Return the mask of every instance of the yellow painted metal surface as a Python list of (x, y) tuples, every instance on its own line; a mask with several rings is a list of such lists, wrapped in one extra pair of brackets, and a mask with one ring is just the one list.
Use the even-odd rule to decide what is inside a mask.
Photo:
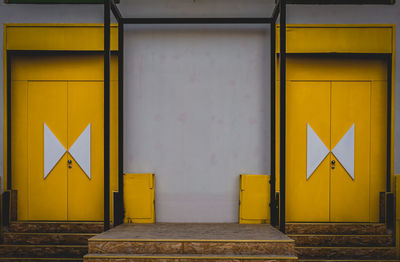
[[(375, 187), (377, 185), (370, 185), (370, 162), (381, 161), (386, 159), (371, 159), (371, 135), (370, 131), (371, 125), (370, 105), (371, 97), (371, 82), (332, 82), (331, 97), (331, 151), (342, 138), (353, 124), (355, 125), (354, 172), (355, 176), (353, 181), (344, 168), (336, 158), (332, 154), (332, 157), (336, 162), (334, 169), (329, 169), (331, 181), (331, 206), (330, 221), (339, 222), (370, 222), (370, 208), (379, 210), (379, 205), (374, 206), (370, 206), (369, 192), (371, 187)], [(385, 173), (376, 174), (383, 178), (387, 177)]]
[(155, 174), (124, 174), (124, 202), (125, 214), (124, 223), (155, 223), (155, 212), (154, 208), (155, 194)]
[[(104, 42), (103, 38), (104, 30), (102, 24), (5, 24), (6, 39), (5, 48), (9, 50), (71, 50), (75, 51), (80, 50), (95, 50), (99, 51), (104, 50)], [(111, 40), (110, 44), (111, 50), (118, 50), (118, 27), (115, 25), (111, 25)]]
[[(12, 168), (13, 187), (18, 193), (18, 220), (74, 220), (101, 221), (103, 217), (103, 194), (104, 190), (103, 179), (103, 79), (99, 77), (103, 73), (102, 55), (75, 55), (71, 56), (55, 55), (53, 56), (28, 56), (14, 57), (12, 61), (12, 132)], [(43, 122), (46, 123), (65, 148), (69, 149), (89, 123), (91, 124), (91, 179), (89, 179), (69, 153), (66, 153), (46, 179), (43, 179)], [(111, 84), (110, 96), (111, 108), (111, 150), (110, 195), (112, 200), (112, 192), (118, 190), (117, 162), (118, 133), (117, 120), (118, 96), (117, 81), (113, 80)], [(115, 57), (112, 57), (113, 73), (115, 77), (117, 63)], [(71, 170), (67, 168), (67, 160), (73, 161)], [(84, 70), (90, 71), (85, 78)]]
[[(44, 55), (37, 59), (33, 56), (19, 56), (13, 58), (11, 68), (13, 80), (35, 80), (39, 81), (43, 80), (60, 81), (66, 80), (71, 81), (103, 81), (104, 78), (103, 55), (83, 55), (81, 59), (76, 55)], [(112, 81), (118, 81), (118, 61), (116, 56), (112, 56), (111, 61), (111, 71), (110, 76)]]
[[(287, 25), (287, 53), (330, 53), (334, 52), (339, 53), (393, 53), (393, 44), (394, 25)], [(277, 52), (279, 52), (279, 26), (278, 24), (277, 37)]]
[(287, 83), (287, 175), (286, 184), (287, 200), (286, 215), (288, 221), (329, 221), (329, 173), (330, 155), (327, 156), (309, 179), (306, 179), (307, 161), (307, 123), (310, 125), (325, 145), (329, 148), (330, 144), (330, 82), (296, 82), (292, 81)]
[(76, 161), (68, 154), (68, 158), (72, 160), (72, 168), (68, 170), (68, 220), (86, 220), (99, 221), (103, 219), (104, 205), (104, 167), (103, 163), (104, 155), (104, 115), (103, 111), (104, 87), (103, 82), (94, 82), (90, 81), (82, 82), (68, 81), (68, 147), (69, 149), (89, 124), (91, 125), (90, 143), (91, 159), (91, 176), (90, 180)]
[[(288, 72), (291, 72), (287, 86), (287, 161), (286, 165), (287, 221), (322, 222), (379, 222), (379, 192), (385, 192), (386, 176), (386, 156), (387, 100), (386, 64), (376, 59), (331, 58), (325, 57), (326, 62), (312, 56), (300, 55), (289, 55), (288, 60)], [(328, 154), (308, 180), (306, 179), (307, 143), (306, 123), (308, 123), (327, 147), (331, 151), (347, 132), (353, 123), (355, 124), (355, 180), (350, 177), (332, 153)], [(330, 163), (334, 159), (336, 163), (335, 169), (331, 169)]]
[(28, 173), (28, 216), (29, 220), (67, 220), (67, 201), (68, 193), (67, 182), (68, 178), (67, 171), (67, 155), (65, 154), (54, 168), (44, 180), (44, 158), (43, 160), (44, 144), (43, 127), (45, 123), (56, 136), (60, 142), (66, 148), (68, 144), (67, 123), (67, 82), (39, 81), (30, 81), (28, 84), (28, 116), (27, 121)]
[(258, 175), (240, 174), (240, 190), (239, 195), (240, 199), (239, 212), (239, 223), (246, 224), (255, 224), (266, 223), (270, 221), (270, 185), (269, 183), (270, 179), (270, 175)]

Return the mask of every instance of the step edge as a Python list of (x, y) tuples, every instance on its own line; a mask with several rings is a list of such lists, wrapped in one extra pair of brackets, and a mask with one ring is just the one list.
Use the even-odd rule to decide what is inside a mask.
[(230, 240), (218, 239), (217, 240), (213, 239), (89, 239), (89, 243), (92, 242), (224, 242), (229, 243), (233, 242), (238, 243), (246, 243), (250, 242), (257, 243), (294, 243), (295, 241), (291, 239), (289, 240), (240, 240), (234, 239)]
[(83, 260), (83, 258), (71, 257), (67, 258), (63, 257), (62, 258), (52, 257), (0, 257), (0, 260), (4, 259), (11, 260), (47, 260), (51, 261), (56, 260)]
[(365, 248), (372, 249), (396, 249), (396, 246), (383, 246), (385, 247), (379, 246), (337, 246), (339, 247), (331, 246), (305, 246), (307, 247), (296, 246), (295, 249), (309, 249), (313, 248), (328, 249), (334, 249), (332, 248), (339, 249), (367, 249)]
[(44, 247), (62, 247), (75, 248), (79, 248), (88, 247), (88, 245), (61, 245), (57, 244), (53, 245), (49, 245), (43, 244), (45, 245), (35, 244), (31, 245), (27, 244), (0, 244), (0, 247)]
[(160, 255), (156, 255), (144, 254), (140, 255), (136, 254), (87, 254), (82, 258), (106, 258), (110, 259), (115, 258), (135, 258), (158, 259), (213, 259), (252, 259), (256, 260), (269, 259), (273, 258), (274, 259), (298, 259), (298, 257), (296, 256), (253, 256), (244, 255), (242, 256), (235, 255), (231, 255), (221, 256), (223, 255), (207, 256), (208, 255), (201, 256), (188, 254), (188, 255), (183, 254), (179, 256), (175, 254), (167, 255), (164, 254)]
[(55, 232), (3, 232), (3, 235), (66, 235), (79, 236), (84, 235), (91, 236), (89, 235), (95, 236), (99, 234), (97, 233), (79, 233), (75, 232), (71, 233), (65, 233), (59, 232), (61, 233)]
[(392, 234), (287, 234), (288, 237), (295, 236), (293, 237), (300, 236), (308, 237), (319, 236), (332, 236), (349, 237), (386, 237), (392, 237)]

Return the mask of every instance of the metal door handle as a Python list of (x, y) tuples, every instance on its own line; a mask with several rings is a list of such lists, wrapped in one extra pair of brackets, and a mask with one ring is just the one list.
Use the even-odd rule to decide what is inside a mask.
[(334, 169), (335, 167), (335, 160), (332, 160), (331, 163), (331, 169)]
[(72, 160), (68, 160), (67, 163), (70, 164), (72, 163)]

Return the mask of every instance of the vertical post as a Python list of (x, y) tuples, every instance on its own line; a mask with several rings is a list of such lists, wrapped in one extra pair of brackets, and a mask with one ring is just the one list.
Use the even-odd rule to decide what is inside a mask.
[(109, 185), (110, 181), (110, 133), (109, 135), (110, 127), (110, 4), (111, 6), (110, 0), (104, 0), (104, 232), (110, 228), (110, 221), (109, 217), (110, 213), (110, 189)]
[(391, 139), (391, 129), (392, 127), (391, 122), (392, 114), (391, 116), (392, 104), (392, 55), (388, 55), (387, 62), (387, 164), (386, 162), (387, 172), (386, 191), (391, 193)]
[(276, 226), (278, 221), (277, 222), (276, 205), (275, 195), (276, 181), (276, 170), (275, 166), (276, 162), (276, 128), (275, 124), (276, 118), (276, 94), (275, 90), (276, 86), (276, 69), (275, 71), (276, 63), (275, 59), (276, 53), (276, 25), (274, 21), (270, 26), (270, 41), (271, 39), (270, 46), (270, 203), (271, 225)]
[(286, 0), (281, 0), (280, 3), (280, 210), (280, 231), (285, 233), (285, 206), (286, 190), (285, 186), (286, 148)]
[(11, 190), (12, 188), (12, 172), (11, 145), (12, 134), (11, 131), (11, 96), (12, 98), (11, 91), (11, 56), (9, 52), (8, 51), (6, 55), (7, 65), (7, 69), (6, 67), (7, 73), (7, 120), (6, 118), (7, 124), (7, 164), (6, 162), (7, 168), (7, 186), (6, 190)]
[(124, 124), (123, 126), (124, 118), (123, 112), (124, 104), (123, 96), (124, 66), (124, 24), (120, 21), (118, 25), (118, 182), (119, 208), (118, 212), (119, 216), (118, 221), (115, 223), (119, 224), (123, 223), (124, 214), (123, 189), (123, 153), (124, 131)]

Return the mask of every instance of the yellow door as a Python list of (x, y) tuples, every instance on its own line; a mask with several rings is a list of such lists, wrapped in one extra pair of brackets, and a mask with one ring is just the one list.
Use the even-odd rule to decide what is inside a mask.
[[(369, 216), (370, 161), (371, 123), (370, 119), (371, 82), (332, 82), (331, 111), (331, 152), (334, 151), (331, 156), (332, 162), (330, 170), (331, 178), (331, 213), (330, 220), (336, 222), (369, 222)], [(344, 141), (342, 152), (338, 151), (335, 155), (335, 147), (340, 146), (340, 141)], [(346, 134), (347, 134), (348, 140), (344, 142)], [(348, 133), (354, 131), (354, 134)]]
[[(27, 131), (28, 137), (28, 150), (29, 208), (28, 212), (30, 220), (103, 220), (103, 165), (99, 164), (91, 165), (91, 163), (102, 163), (103, 155), (103, 139), (104, 135), (103, 124), (103, 82), (84, 82), (62, 81), (58, 82), (46, 81), (28, 81), (28, 127)], [(54, 152), (45, 152), (46, 138), (45, 124), (51, 132), (50, 136), (56, 137), (54, 143), (59, 142), (62, 146), (59, 157), (54, 160), (46, 173), (46, 161)], [(89, 159), (80, 151), (85, 151)], [(72, 149), (75, 144), (76, 150)]]
[(27, 88), (27, 113), (28, 117), (27, 134), (27, 138), (28, 184), (28, 219), (33, 220), (66, 220), (67, 218), (67, 157), (65, 153), (51, 171), (45, 177), (44, 170), (44, 138), (44, 125), (46, 125), (56, 137), (63, 147), (67, 147), (67, 82), (63, 81), (59, 82), (47, 81), (29, 81)]
[(286, 214), (288, 222), (379, 222), (379, 193), (385, 191), (386, 175), (386, 160), (387, 98), (386, 63), (380, 59), (320, 58), (294, 55), (288, 59), (287, 105), (287, 124), (286, 137), (287, 141), (286, 176)]
[(85, 159), (78, 159), (78, 156), (74, 156), (73, 152), (69, 152), (68, 156), (71, 161), (68, 171), (68, 220), (103, 220), (103, 209), (104, 181), (103, 176), (104, 138), (103, 87), (103, 82), (78, 82), (70, 81), (68, 84), (68, 148), (70, 149), (77, 141), (79, 137), (84, 144), (83, 136), (85, 131), (90, 133), (86, 137), (90, 147), (86, 148), (79, 148), (79, 150), (89, 150), (90, 154), (90, 169), (83, 167)]
[(329, 165), (329, 157), (326, 157), (312, 175), (307, 180), (307, 124), (317, 133), (324, 144), (328, 147), (330, 146), (330, 82), (294, 82), (291, 81), (287, 83), (287, 169), (286, 173), (287, 177), (286, 182), (287, 197), (286, 214), (288, 221), (329, 221), (329, 190), (330, 186)]
[[(12, 189), (17, 191), (17, 220), (74, 220), (103, 221), (104, 207), (104, 165), (103, 161), (104, 145), (104, 112), (103, 57), (99, 55), (53, 55), (13, 56), (11, 60), (11, 155)], [(110, 163), (110, 198), (113, 192), (117, 190), (117, 143), (118, 139), (117, 118), (118, 99), (117, 76), (117, 60), (114, 55), (111, 60), (112, 65), (110, 99), (111, 104), (110, 125), (110, 148), (112, 153)]]

